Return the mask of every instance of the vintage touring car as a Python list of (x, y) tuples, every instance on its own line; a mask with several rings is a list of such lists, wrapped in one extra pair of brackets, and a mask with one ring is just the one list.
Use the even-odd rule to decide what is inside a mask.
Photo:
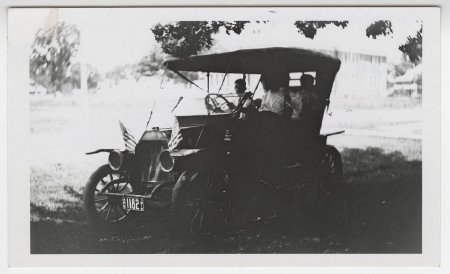
[[(101, 149), (87, 154), (109, 152), (108, 163), (98, 168), (90, 177), (84, 190), (84, 204), (89, 220), (96, 224), (123, 224), (136, 213), (159, 208), (169, 208), (174, 221), (194, 232), (202, 231), (229, 222), (236, 210), (234, 206), (237, 196), (247, 196), (258, 192), (253, 189), (260, 187), (275, 196), (300, 191), (304, 185), (313, 184), (316, 179), (318, 185), (339, 185), (342, 174), (342, 159), (337, 149), (327, 144), (327, 137), (338, 132), (325, 135), (320, 134), (323, 117), (327, 107), (335, 76), (340, 67), (340, 60), (332, 56), (316, 51), (297, 48), (264, 48), (240, 50), (231, 52), (168, 60), (163, 63), (163, 67), (177, 74), (193, 85), (197, 85), (182, 73), (188, 72), (205, 73), (207, 84), (204, 101), (206, 113), (198, 115), (176, 115), (174, 126), (168, 130), (154, 127), (145, 131), (139, 140), (135, 142), (126, 127), (120, 124), (127, 149)], [(310, 137), (309, 149), (303, 150), (303, 155), (283, 158), (285, 151), (295, 151), (283, 139), (290, 131), (278, 127), (285, 119), (253, 109), (245, 119), (241, 119), (245, 100), (256, 100), (255, 93), (263, 80), (265, 90), (277, 87), (295, 88), (292, 83), (299, 85), (298, 76), (306, 73), (314, 76), (314, 91), (318, 100), (318, 109), (310, 118), (305, 129)], [(232, 103), (232, 95), (219, 92), (228, 75), (253, 76), (259, 78), (253, 90), (247, 93), (236, 103)], [(212, 90), (210, 79), (215, 72), (223, 77), (219, 91)]]

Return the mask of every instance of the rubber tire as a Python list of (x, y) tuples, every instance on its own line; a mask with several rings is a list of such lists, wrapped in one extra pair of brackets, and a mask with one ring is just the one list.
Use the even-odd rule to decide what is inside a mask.
[(83, 203), (85, 212), (87, 216), (88, 221), (92, 224), (100, 228), (118, 228), (122, 227), (131, 220), (134, 215), (132, 211), (124, 218), (121, 220), (113, 223), (107, 222), (101, 218), (99, 218), (95, 205), (94, 198), (95, 189), (99, 181), (103, 178), (108, 174), (113, 172), (109, 165), (108, 164), (101, 166), (91, 175), (86, 184), (83, 193)]
[(323, 235), (327, 235), (331, 233), (337, 233), (337, 235), (344, 235), (348, 228), (349, 219), (348, 212), (348, 201), (346, 188), (343, 182), (343, 164), (340, 152), (334, 146), (328, 145), (325, 148), (325, 152), (330, 155), (334, 164), (334, 175), (330, 176), (329, 180), (325, 186), (322, 198), (322, 203), (320, 206), (322, 211), (322, 222), (319, 229)]
[[(174, 230), (183, 233), (188, 232), (192, 235), (198, 235), (207, 234), (215, 231), (217, 220), (213, 217), (218, 215), (213, 213), (218, 209), (212, 204), (205, 201), (205, 190), (201, 188), (206, 186), (200, 181), (205, 179), (205, 174), (201, 173), (194, 179), (191, 178), (196, 172), (185, 170), (181, 174), (174, 187), (172, 197), (172, 214)], [(192, 226), (190, 222), (191, 222), (198, 208), (203, 215), (202, 219), (204, 227), (200, 229), (196, 226)], [(198, 197), (203, 197), (200, 201), (194, 202), (193, 208), (189, 208), (185, 206), (186, 201), (190, 201), (190, 205)]]
[(342, 158), (340, 153), (335, 147), (327, 144), (324, 150), (324, 154), (322, 154), (321, 160), (323, 159), (323, 155), (326, 153), (326, 154), (331, 155), (331, 158), (334, 163), (334, 170), (335, 170), (332, 176), (330, 176), (328, 184), (332, 187), (336, 187), (334, 186), (339, 185), (342, 183), (343, 171), (343, 165)]

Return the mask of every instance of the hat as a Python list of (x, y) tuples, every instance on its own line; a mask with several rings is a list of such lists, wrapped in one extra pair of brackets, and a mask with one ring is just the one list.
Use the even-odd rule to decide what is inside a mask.
[(308, 74), (304, 74), (300, 77), (300, 81), (302, 85), (313, 85), (314, 81), (314, 77), (312, 75)]
[(240, 84), (246, 86), (246, 81), (243, 79), (238, 79), (233, 83), (238, 84)]

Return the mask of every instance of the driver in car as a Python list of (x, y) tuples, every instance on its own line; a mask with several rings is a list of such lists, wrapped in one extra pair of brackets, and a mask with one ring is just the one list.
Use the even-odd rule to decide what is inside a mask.
[[(242, 110), (240, 114), (240, 119), (244, 119), (247, 117), (246, 116), (253, 107), (252, 97), (252, 93), (250, 92), (245, 92), (247, 88), (246, 85), (246, 81), (243, 79), (237, 79), (234, 83), (234, 89), (239, 98), (238, 106), (242, 104)], [(232, 107), (235, 108), (234, 104)]]

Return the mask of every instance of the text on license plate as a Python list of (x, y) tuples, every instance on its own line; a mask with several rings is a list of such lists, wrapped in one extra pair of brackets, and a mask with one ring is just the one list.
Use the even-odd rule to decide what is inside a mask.
[(144, 200), (143, 198), (133, 197), (129, 197), (125, 196), (123, 197), (122, 198), (122, 206), (124, 210), (145, 211), (144, 210)]

